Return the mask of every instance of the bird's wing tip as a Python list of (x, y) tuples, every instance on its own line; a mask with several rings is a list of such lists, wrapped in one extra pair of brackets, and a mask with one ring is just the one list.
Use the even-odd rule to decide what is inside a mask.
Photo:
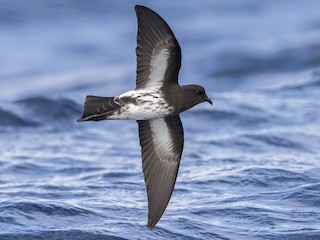
[(141, 11), (147, 12), (148, 11), (152, 11), (152, 10), (145, 6), (141, 5), (135, 5), (135, 7), (134, 7), (136, 12), (138, 13), (139, 12), (143, 12)]
[(148, 229), (152, 230), (155, 226), (156, 224), (157, 223), (153, 223), (149, 220), (147, 225)]
[(144, 6), (140, 5), (135, 5), (135, 7), (134, 7), (137, 12), (139, 9), (146, 8)]

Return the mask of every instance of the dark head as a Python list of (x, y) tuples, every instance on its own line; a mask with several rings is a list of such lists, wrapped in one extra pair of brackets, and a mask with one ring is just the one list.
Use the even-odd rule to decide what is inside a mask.
[(193, 85), (188, 85), (182, 86), (184, 98), (184, 100), (186, 104), (185, 108), (188, 109), (200, 103), (205, 102), (209, 102), (212, 106), (212, 101), (206, 94), (205, 90), (202, 86), (191, 84)]

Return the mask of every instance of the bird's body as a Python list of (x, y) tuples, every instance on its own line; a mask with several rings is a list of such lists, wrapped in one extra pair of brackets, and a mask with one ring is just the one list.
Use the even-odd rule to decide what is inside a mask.
[(145, 89), (133, 90), (126, 92), (114, 98), (114, 101), (119, 104), (119, 108), (105, 119), (123, 119), (140, 120), (144, 120), (170, 116), (174, 111), (173, 107), (168, 105), (164, 97), (162, 92), (160, 88), (155, 87), (151, 87)]
[(152, 229), (161, 217), (170, 199), (173, 190), (177, 175), (184, 143), (183, 129), (179, 114), (184, 111), (202, 102), (206, 101), (212, 104), (211, 99), (207, 97), (204, 88), (198, 85), (190, 85), (180, 86), (177, 81), (181, 63), (181, 52), (180, 47), (171, 29), (161, 17), (150, 9), (142, 6), (135, 6), (138, 19), (138, 45), (136, 49), (137, 57), (137, 66), (136, 89), (126, 92), (115, 97), (105, 97), (87, 96), (82, 118), (77, 121), (96, 121), (112, 119), (128, 119), (137, 120), (139, 127), (140, 144), (142, 148), (142, 166), (147, 189), (148, 201), (148, 227)]
[(141, 120), (145, 120), (164, 117), (170, 116), (174, 111), (173, 107), (168, 105), (160, 89), (155, 87), (152, 87), (140, 90), (136, 90), (130, 91), (120, 95), (116, 98), (119, 102), (123, 102), (127, 98), (130, 102), (120, 109), (118, 113), (117, 113), (109, 119), (126, 119)]

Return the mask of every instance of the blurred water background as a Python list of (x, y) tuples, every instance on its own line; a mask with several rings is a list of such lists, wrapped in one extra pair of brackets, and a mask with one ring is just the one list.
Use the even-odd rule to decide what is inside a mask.
[[(320, 10), (320, 1), (305, 0), (261, 1), (248, 0), (236, 1), (191, 0), (179, 1), (154, 1), (62, 0), (48, 1), (0, 0), (0, 239), (262, 239), (320, 239)], [(135, 52), (137, 23), (133, 7), (136, 3), (145, 5), (156, 11), (169, 23), (182, 47), (183, 61), (180, 77), (180, 84), (197, 83), (206, 87), (209, 96), (215, 100), (213, 109), (208, 103), (200, 105), (181, 115), (185, 131), (185, 147), (174, 193), (166, 212), (154, 230), (147, 230), (147, 201), (143, 178), (136, 121), (110, 121), (78, 123), (85, 95), (114, 96), (135, 87)]]

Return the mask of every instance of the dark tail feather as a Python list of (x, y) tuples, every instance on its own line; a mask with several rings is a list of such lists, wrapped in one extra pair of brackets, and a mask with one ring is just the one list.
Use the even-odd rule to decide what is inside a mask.
[(121, 106), (116, 102), (114, 101), (114, 97), (103, 97), (91, 96), (87, 96), (85, 101), (83, 114), (81, 118), (77, 121), (79, 122), (84, 121), (97, 121), (106, 119), (107, 115), (111, 113), (119, 108)]

